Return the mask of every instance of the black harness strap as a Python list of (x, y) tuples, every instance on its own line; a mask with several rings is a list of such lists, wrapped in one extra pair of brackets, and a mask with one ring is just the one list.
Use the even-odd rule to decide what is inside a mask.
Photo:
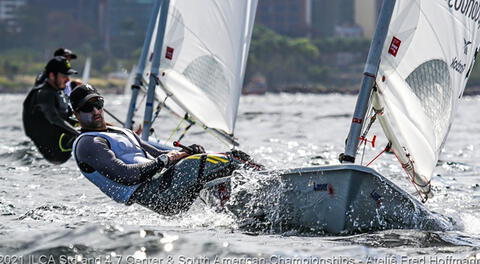
[(208, 157), (206, 156), (208, 155), (202, 155), (200, 158), (200, 162), (199, 167), (197, 179), (198, 182), (203, 184), (204, 182), (204, 177), (206, 161)]

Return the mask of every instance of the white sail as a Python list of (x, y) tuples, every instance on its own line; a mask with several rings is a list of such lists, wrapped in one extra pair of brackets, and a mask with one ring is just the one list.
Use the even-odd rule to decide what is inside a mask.
[(163, 88), (185, 110), (208, 127), (221, 130), (229, 135), (233, 133), (245, 70), (248, 52), (257, 4), (257, 0), (194, 0), (171, 0), (169, 10), (162, 53), (159, 77)]
[(442, 146), (445, 141), (452, 123), (456, 107), (462, 95), (480, 45), (478, 34), (480, 23), (480, 2), (476, 0), (397, 0), (382, 54), (380, 66), (376, 81), (378, 88), (373, 94), (373, 105), (378, 110), (382, 110), (380, 120), (386, 135), (392, 143), (392, 149), (422, 192), (428, 193), (430, 186), (430, 180), (439, 157)]
[(145, 65), (142, 77), (143, 81), (145, 87), (148, 87), (149, 79), (149, 78), (151, 71), (154, 56), (155, 42), (157, 35), (160, 17), (160, 13), (159, 11), (156, 15), (155, 25), (152, 33), (151, 40), (148, 47), (147, 57), (146, 58)]
[[(143, 81), (144, 87), (148, 87), (154, 57), (155, 47), (155, 43), (157, 36), (158, 29), (160, 20), (160, 12), (158, 12), (156, 20), (154, 29), (152, 33), (151, 41), (149, 45), (145, 66), (142, 77)], [(158, 86), (155, 90), (155, 95), (157, 100), (161, 103), (168, 107), (169, 110), (179, 117), (183, 117), (186, 112), (180, 107), (171, 99), (166, 97), (167, 95), (164, 90), (160, 89)]]
[(130, 72), (129, 72), (127, 80), (124, 87), (123, 93), (126, 94), (131, 90), (131, 86), (134, 84), (135, 76), (135, 75), (137, 71), (137, 65), (133, 65)]
[(87, 59), (86, 59), (82, 75), (82, 83), (88, 83), (89, 79), (90, 79), (91, 65), (91, 57), (87, 57)]

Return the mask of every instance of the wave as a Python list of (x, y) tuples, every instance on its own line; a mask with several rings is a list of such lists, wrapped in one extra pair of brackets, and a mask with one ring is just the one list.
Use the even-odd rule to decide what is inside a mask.
[(471, 165), (466, 163), (461, 162), (449, 161), (442, 160), (438, 160), (436, 167), (442, 167), (449, 170), (454, 171), (465, 172), (472, 171), (474, 166)]
[(9, 161), (15, 163), (12, 165), (19, 165), (23, 166), (32, 165), (37, 162), (44, 160), (43, 158), (34, 145), (31, 141), (23, 141), (11, 146), (0, 146), (0, 159), (4, 164)]
[[(401, 247), (424, 248), (460, 247), (468, 246), (472, 247), (476, 247), (480, 246), (480, 240), (466, 235), (459, 232), (435, 232), (415, 230), (388, 230), (377, 232), (344, 237), (333, 237), (329, 240), (339, 242), (345, 242), (363, 245), (368, 247), (381, 248), (397, 248)], [(461, 248), (460, 251), (464, 251), (464, 248)]]
[[(172, 236), (157, 230), (147, 228), (129, 227), (125, 227), (107, 224), (89, 224), (75, 229), (48, 229), (29, 236), (29, 241), (23, 241), (19, 238), (13, 239), (4, 239), (0, 244), (0, 248), (4, 248), (7, 253), (11, 251), (17, 256), (23, 256), (28, 264), (31, 259), (35, 263), (107, 263), (105, 258), (110, 258), (112, 263), (118, 263), (122, 256), (124, 264), (127, 253), (133, 260), (148, 256), (159, 255), (167, 248), (173, 244), (183, 242), (178, 240), (178, 236)], [(17, 237), (21, 237), (20, 233)]]

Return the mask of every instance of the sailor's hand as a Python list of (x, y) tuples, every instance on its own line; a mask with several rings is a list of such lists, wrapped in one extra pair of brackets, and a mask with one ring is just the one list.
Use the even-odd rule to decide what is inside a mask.
[(190, 155), (189, 154), (184, 152), (174, 150), (167, 153), (167, 155), (169, 159), (169, 165), (173, 164), (186, 157)]
[(191, 150), (189, 154), (193, 155), (196, 154), (200, 154), (205, 153), (205, 150), (203, 146), (197, 144), (193, 144), (187, 147)]

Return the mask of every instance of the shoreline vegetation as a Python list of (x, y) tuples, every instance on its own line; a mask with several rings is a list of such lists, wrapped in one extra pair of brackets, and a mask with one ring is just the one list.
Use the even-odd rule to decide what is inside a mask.
[[(315, 85), (315, 84), (304, 85), (298, 84), (287, 85), (280, 88), (272, 88), (267, 91), (267, 93), (294, 93), (317, 94), (331, 94), (335, 93), (342, 94), (357, 94), (360, 86), (360, 82), (356, 85), (334, 86), (330, 86), (319, 84)], [(35, 77), (34, 75), (19, 75), (10, 80), (6, 80), (4, 77), (0, 76), (0, 94), (27, 94), (30, 89), (32, 88)], [(103, 93), (106, 94), (122, 94), (130, 88), (125, 88), (127, 80), (125, 79), (111, 78), (100, 79), (102, 78), (92, 78), (89, 83), (93, 85)], [(470, 86), (465, 89), (464, 96), (475, 96), (480, 95), (480, 86)]]
[[(253, 33), (245, 76), (244, 86), (247, 94), (278, 93), (301, 93), (324, 94), (330, 93), (351, 94), (356, 94), (360, 86), (364, 65), (370, 45), (370, 40), (363, 38), (342, 38), (338, 37), (317, 39), (288, 37), (277, 33), (263, 26), (255, 26)], [(116, 46), (107, 51), (92, 48), (99, 45), (80, 41), (62, 44), (57, 42), (46, 42), (34, 47), (23, 39), (25, 32), (20, 32), (9, 37), (7, 42), (0, 42), (0, 93), (27, 93), (32, 87), (35, 76), (42, 71), (46, 63), (51, 57), (54, 50), (59, 47), (66, 47), (71, 49), (80, 57), (72, 62), (72, 67), (80, 73), (87, 57), (91, 57), (92, 62), (90, 82), (104, 93), (122, 93), (130, 88), (125, 87), (129, 72), (140, 56), (143, 37), (135, 38), (138, 43), (115, 41)], [(473, 67), (464, 95), (480, 95), (480, 67)], [(81, 74), (72, 77), (80, 79)]]
[[(18, 75), (11, 79), (7, 79), (1, 76), (0, 77), (0, 93), (5, 93), (20, 94), (24, 93), (27, 94), (29, 90), (33, 88), (33, 84), (36, 76), (34, 75)], [(127, 81), (123, 79), (109, 78), (102, 79), (100, 78), (91, 78), (89, 83), (93, 85), (103, 92), (112, 94), (119, 94), (124, 92), (125, 85)], [(81, 81), (81, 79), (75, 78), (71, 78), (74, 80)]]

